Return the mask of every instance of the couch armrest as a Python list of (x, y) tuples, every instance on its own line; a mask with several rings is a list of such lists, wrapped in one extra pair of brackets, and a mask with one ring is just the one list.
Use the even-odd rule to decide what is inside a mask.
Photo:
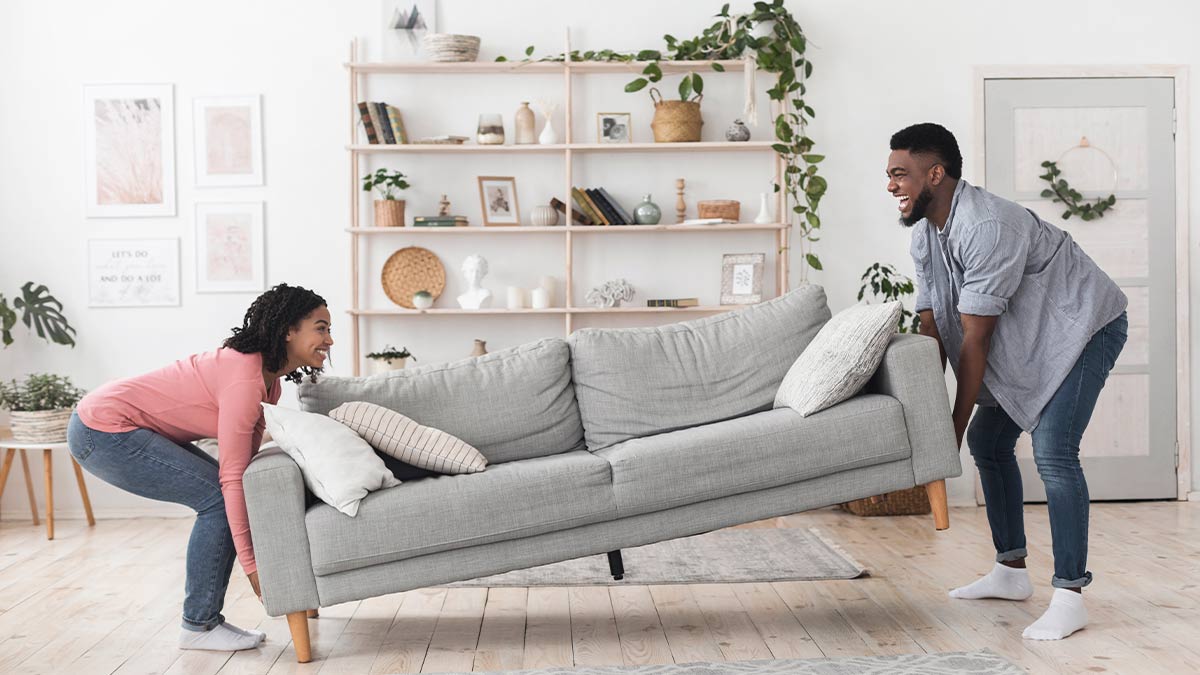
[(243, 484), (264, 605), (268, 615), (276, 616), (320, 607), (313, 570), (305, 520), (305, 487), (299, 467), (291, 457), (278, 448), (258, 452), (243, 475)]
[(899, 400), (902, 406), (912, 454), (911, 462), (916, 486), (931, 482), (961, 475), (962, 471), (958, 449), (956, 445), (951, 411), (937, 344), (933, 338), (908, 334), (897, 334), (892, 337), (879, 368), (864, 390), (868, 392), (886, 394)]

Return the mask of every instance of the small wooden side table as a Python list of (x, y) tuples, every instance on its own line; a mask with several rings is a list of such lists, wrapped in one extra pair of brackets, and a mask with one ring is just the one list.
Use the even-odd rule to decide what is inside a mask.
[[(2, 496), (15, 456), (19, 451), (25, 479), (27, 492), (34, 525), (39, 525), (39, 520), (36, 502), (34, 495), (26, 451), (42, 449), (44, 458), (47, 511), (46, 517), (47, 539), (54, 540), (53, 481), (52, 452), (56, 450), (69, 452), (67, 443), (28, 443), (15, 441), (6, 434), (0, 438), (0, 450), (6, 450), (2, 467), (0, 467), (0, 496)], [(95, 526), (95, 521), (82, 470), (73, 457), (69, 455), (73, 468), (89, 526)]]

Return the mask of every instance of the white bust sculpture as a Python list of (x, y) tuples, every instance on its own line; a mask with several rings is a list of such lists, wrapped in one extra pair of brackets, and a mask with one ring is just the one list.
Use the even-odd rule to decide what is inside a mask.
[(492, 293), (481, 286), (481, 282), (488, 272), (488, 262), (480, 255), (470, 255), (463, 261), (461, 269), (468, 285), (467, 291), (456, 298), (462, 309), (480, 309), (490, 306)]

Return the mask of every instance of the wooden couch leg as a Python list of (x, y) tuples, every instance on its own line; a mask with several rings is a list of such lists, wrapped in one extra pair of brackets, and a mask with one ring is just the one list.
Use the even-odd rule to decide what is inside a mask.
[(311, 661), (311, 651), (307, 611), (303, 610), (287, 614), (288, 623), (298, 663), (306, 663)]
[(936, 530), (945, 530), (949, 528), (949, 517), (946, 487), (944, 480), (937, 480), (925, 485), (934, 518), (935, 526)]
[(307, 611), (307, 618), (313, 619), (319, 617), (319, 609), (311, 609)]

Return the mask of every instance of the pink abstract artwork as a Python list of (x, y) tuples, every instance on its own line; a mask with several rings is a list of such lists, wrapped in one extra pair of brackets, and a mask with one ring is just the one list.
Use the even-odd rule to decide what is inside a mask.
[(207, 216), (205, 227), (207, 253), (205, 263), (208, 280), (213, 282), (228, 281), (251, 281), (254, 277), (252, 254), (253, 249), (252, 232), (253, 219), (249, 214), (239, 213), (212, 213)]
[(161, 100), (153, 98), (130, 99), (96, 99), (94, 109), (96, 141), (95, 149), (96, 203), (103, 205), (160, 204), (164, 203), (162, 155), (163, 121)]
[(250, 174), (254, 172), (251, 108), (247, 106), (213, 106), (205, 109), (205, 120), (207, 145), (205, 149), (208, 173), (215, 175), (231, 175)]

